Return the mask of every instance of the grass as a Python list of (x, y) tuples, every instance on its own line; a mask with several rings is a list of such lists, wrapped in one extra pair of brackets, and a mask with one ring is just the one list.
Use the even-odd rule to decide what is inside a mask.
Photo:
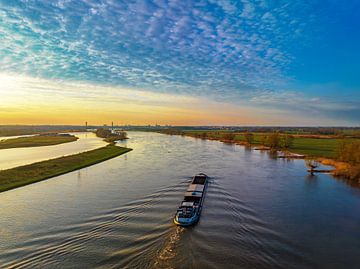
[(132, 150), (128, 148), (119, 147), (112, 144), (107, 145), (107, 146), (93, 150), (77, 154), (44, 161), (0, 171), (0, 192), (1, 192), (44, 180), (86, 167), (93, 165), (118, 156)]
[(54, 145), (71, 142), (76, 141), (78, 138), (72, 135), (65, 136), (59, 135), (39, 135), (35, 136), (27, 137), (22, 137), (10, 139), (8, 139), (0, 141), (0, 149), (17, 148), (28, 147), (32, 147), (45, 146)]
[[(294, 139), (293, 143), (289, 149), (292, 152), (306, 155), (310, 157), (316, 157), (335, 158), (337, 153), (337, 149), (341, 141), (345, 140), (355, 140), (351, 138), (334, 138), (329, 136), (329, 138), (317, 138), (305, 137), (294, 135)], [(225, 137), (223, 136), (229, 131), (184, 131), (184, 135), (195, 137), (201, 137), (202, 133), (206, 133), (206, 138), (221, 140)], [(254, 140), (252, 144), (257, 145), (261, 145), (264, 136), (271, 134), (269, 133), (254, 133)], [(236, 133), (234, 140), (234, 142), (245, 142), (245, 138), (243, 133)]]
[(290, 151), (301, 154), (304, 154), (311, 157), (318, 157), (335, 158), (337, 154), (337, 149), (342, 139), (328, 138), (330, 139), (320, 139), (295, 137), (293, 144), (290, 148)]

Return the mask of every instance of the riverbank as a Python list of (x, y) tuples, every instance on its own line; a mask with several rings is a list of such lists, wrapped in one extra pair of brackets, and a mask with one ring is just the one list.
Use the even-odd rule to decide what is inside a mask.
[(48, 134), (46, 135), (38, 135), (25, 137), (21, 137), (1, 140), (0, 143), (0, 149), (18, 148), (29, 147), (33, 147), (46, 146), (55, 145), (72, 142), (77, 140), (79, 138), (75, 136), (68, 134)]
[(335, 168), (335, 170), (333, 170), (331, 174), (336, 177), (345, 179), (356, 183), (360, 186), (360, 166), (358, 165), (352, 165), (348, 163), (335, 160), (331, 159), (322, 158), (318, 158), (318, 161), (324, 165), (326, 165), (331, 166)]
[[(234, 145), (179, 136), (167, 136), (151, 132), (128, 132), (130, 139), (121, 143), (134, 150), (114, 159), (33, 185), (0, 194), (0, 264), (5, 268), (25, 267), (30, 268), (58, 267), (63, 268), (91, 268), (95, 267), (144, 268), (151, 266), (181, 268), (237, 268), (245, 262), (249, 267), (302, 269), (309, 268), (336, 268), (357, 269), (360, 238), (357, 231), (360, 226), (360, 191), (326, 174), (310, 177), (305, 174), (303, 164), (299, 161), (290, 162), (276, 161), (263, 154)], [(189, 229), (178, 229), (172, 225), (171, 219), (182, 199), (192, 176), (201, 171), (212, 177), (205, 200), (205, 205), (199, 225)]]
[[(293, 141), (291, 142), (287, 150), (293, 153), (304, 155), (311, 157), (331, 158), (335, 158), (337, 149), (342, 140), (344, 139), (333, 136), (315, 135), (290, 135), (293, 137)], [(234, 136), (229, 139), (227, 137), (230, 132), (226, 131), (184, 131), (180, 134), (187, 136), (206, 139), (215, 140), (221, 141), (227, 143), (232, 143), (251, 146), (261, 147), (265, 149), (269, 147), (267, 146), (264, 147), (264, 141), (273, 133), (252, 133), (253, 135), (252, 140), (250, 144), (246, 141), (245, 133), (230, 133)], [(347, 140), (352, 141), (357, 139), (346, 138)], [(280, 137), (285, 135), (287, 134), (280, 134)]]
[(107, 146), (93, 150), (81, 153), (34, 163), (29, 165), (21, 166), (5, 170), (0, 170), (0, 192), (5, 191), (23, 186), (44, 180), (96, 164), (105, 161), (123, 154), (132, 150), (132, 149), (115, 146), (114, 144), (109, 144)]
[[(165, 130), (160, 133), (172, 135), (178, 135), (187, 136), (200, 139), (214, 140), (222, 142), (252, 147), (256, 150), (265, 150), (281, 152), (280, 158), (309, 159), (314, 159), (321, 163), (321, 164), (334, 167), (331, 173), (334, 176), (343, 178), (360, 184), (360, 166), (337, 160), (337, 152), (341, 143), (346, 142), (354, 142), (358, 143), (359, 139), (353, 138), (342, 138), (334, 136), (318, 135), (291, 135), (291, 142), (286, 149), (283, 148), (273, 149), (267, 145), (264, 145), (267, 138), (271, 136), (274, 133), (252, 133), (251, 142), (246, 141), (246, 133), (237, 133), (226, 131), (197, 131)], [(280, 139), (289, 134), (279, 134), (279, 139)]]

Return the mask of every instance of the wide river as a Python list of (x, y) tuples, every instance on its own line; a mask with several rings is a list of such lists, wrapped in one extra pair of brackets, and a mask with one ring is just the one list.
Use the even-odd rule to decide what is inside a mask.
[[(153, 133), (129, 132), (130, 139), (122, 144), (135, 149), (117, 158), (68, 174), (0, 194), (0, 268), (203, 268), (360, 268), (360, 191), (328, 175), (308, 176), (302, 160), (287, 161), (273, 158), (266, 153), (247, 149), (241, 146), (229, 145), (220, 142), (199, 140), (187, 137), (170, 136)], [(206, 172), (211, 178), (200, 221), (195, 227), (183, 228), (173, 225), (172, 218), (193, 175), (199, 172)]]

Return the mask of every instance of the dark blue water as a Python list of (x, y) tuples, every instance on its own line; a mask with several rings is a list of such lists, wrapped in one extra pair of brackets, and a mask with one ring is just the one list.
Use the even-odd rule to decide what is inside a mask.
[[(302, 160), (287, 161), (271, 158), (266, 152), (252, 151), (241, 146), (228, 145), (215, 141), (196, 140), (192, 138), (151, 133), (129, 132), (130, 139), (123, 144), (135, 149), (125, 155), (72, 173), (0, 194), (0, 267), (31, 268), (277, 268), (360, 268), (360, 191), (328, 175), (308, 176)], [(200, 222), (195, 226), (187, 229), (174, 226), (171, 220), (193, 175), (199, 172), (204, 172), (211, 176)]]

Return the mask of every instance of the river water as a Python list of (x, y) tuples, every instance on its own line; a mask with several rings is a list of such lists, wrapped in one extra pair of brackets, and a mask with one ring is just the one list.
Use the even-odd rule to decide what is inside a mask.
[[(285, 161), (273, 158), (266, 153), (247, 149), (241, 146), (229, 145), (215, 141), (206, 141), (185, 137), (164, 135), (153, 133), (129, 132), (130, 139), (121, 144), (135, 149), (117, 158), (68, 174), (0, 194), (0, 267), (31, 268), (257, 268), (360, 268), (360, 191), (328, 175), (308, 176), (302, 160)], [(172, 218), (193, 175), (199, 172), (205, 172), (211, 177), (200, 221), (196, 226), (188, 228), (175, 227), (172, 223)]]
[[(7, 169), (19, 166), (41, 161), (59, 157), (78, 153), (98, 148), (106, 145), (107, 143), (103, 141), (103, 139), (97, 137), (94, 133), (86, 132), (81, 132), (77, 133), (70, 133), (80, 138), (76, 141), (56, 145), (37, 147), (12, 148), (8, 149), (0, 149), (0, 169)], [(13, 138), (20, 137), (26, 137), (30, 135), (23, 135), (25, 136), (4, 137), (0, 137), (0, 140)]]

